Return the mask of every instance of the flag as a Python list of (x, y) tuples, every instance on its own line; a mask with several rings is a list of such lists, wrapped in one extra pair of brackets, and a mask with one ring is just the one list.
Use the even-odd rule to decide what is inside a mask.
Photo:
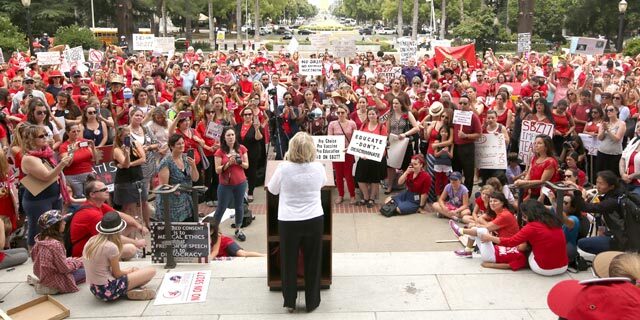
[(447, 59), (463, 60), (467, 61), (469, 65), (474, 66), (476, 65), (476, 53), (474, 44), (465, 45), (456, 47), (441, 47), (439, 46), (435, 47), (435, 62), (439, 65)]

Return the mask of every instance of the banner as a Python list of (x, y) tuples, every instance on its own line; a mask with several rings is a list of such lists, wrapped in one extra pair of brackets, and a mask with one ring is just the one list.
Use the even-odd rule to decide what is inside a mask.
[(316, 146), (317, 154), (316, 160), (322, 161), (345, 162), (345, 154), (343, 151), (345, 148), (345, 136), (333, 135), (327, 136), (312, 136), (313, 139)]
[(388, 137), (372, 133), (356, 130), (353, 134), (347, 153), (360, 157), (381, 162), (383, 156), (387, 145), (387, 138)]
[(133, 37), (133, 50), (138, 51), (154, 50), (154, 40), (155, 36), (152, 34), (135, 34), (134, 32)]
[(175, 271), (166, 273), (163, 279), (155, 298), (154, 305), (169, 305), (174, 304), (197, 303), (205, 302), (207, 295), (211, 277), (211, 270), (204, 271)]
[(581, 37), (572, 37), (570, 47), (570, 53), (575, 54), (581, 54), (590, 55), (603, 54), (608, 40), (606, 39), (587, 38)]
[(410, 59), (414, 59), (415, 62), (417, 58), (417, 47), (416, 42), (407, 37), (397, 38), (398, 49), (400, 56), (400, 65), (407, 65)]
[(104, 58), (104, 53), (101, 51), (94, 49), (89, 49), (89, 61), (93, 63), (101, 63)]
[(60, 52), (56, 51), (52, 51), (54, 52), (38, 52), (36, 53), (38, 62), (38, 64), (42, 66), (47, 65), (58, 65), (61, 63), (60, 58)]
[[(173, 255), (177, 263), (209, 263), (208, 257), (210, 252), (210, 236), (208, 223), (188, 222), (171, 222), (172, 233)], [(166, 260), (166, 254), (165, 250), (166, 244), (165, 232), (164, 230), (165, 226), (164, 222), (151, 222), (151, 237), (152, 263), (164, 263)]]
[(447, 59), (461, 60), (466, 60), (469, 65), (474, 66), (476, 65), (476, 52), (474, 43), (466, 45), (455, 47), (442, 47), (438, 46), (434, 48), (435, 52), (435, 62), (439, 65)]
[(307, 76), (307, 75), (311, 76), (322, 75), (322, 60), (320, 59), (300, 59), (299, 68), (299, 74)]
[(546, 123), (538, 122), (530, 120), (523, 120), (522, 123), (521, 133), (519, 143), (519, 147), (518, 158), (522, 160), (528, 166), (533, 155), (533, 143), (537, 135), (544, 134), (552, 137), (554, 130), (554, 125)]
[(581, 139), (583, 143), (585, 148), (588, 152), (589, 155), (593, 155), (593, 156), (597, 155), (597, 152), (601, 141), (597, 139), (597, 137), (582, 133), (580, 133), (579, 136)]
[(406, 138), (399, 141), (398, 135), (392, 134), (389, 137), (390, 146), (389, 144), (387, 164), (390, 167), (398, 169), (401, 168), (402, 164), (408, 144), (410, 139)]
[(77, 46), (79, 47), (76, 47), (64, 50), (63, 55), (64, 53), (64, 57), (68, 64), (72, 65), (75, 61), (76, 64), (81, 64), (85, 62), (84, 54), (83, 49), (81, 46)]
[(517, 42), (517, 53), (523, 53), (531, 51), (531, 33), (518, 33)]
[(93, 165), (93, 171), (99, 181), (103, 182), (108, 189), (109, 193), (114, 191), (114, 181), (117, 169), (117, 163), (112, 159), (113, 145), (108, 145), (110, 146), (96, 147), (99, 158), (96, 162), (98, 163)]
[(219, 124), (212, 121), (213, 122), (210, 122), (206, 129), (205, 136), (209, 138), (213, 139), (219, 142), (220, 140), (220, 136), (224, 127), (222, 124)]
[(154, 39), (153, 50), (155, 52), (164, 53), (168, 53), (172, 51), (175, 51), (175, 38), (173, 37), (155, 37)]
[(453, 118), (452, 123), (455, 124), (464, 125), (468, 126), (472, 124), (471, 123), (473, 115), (473, 111), (454, 110)]
[(487, 134), (483, 134), (480, 138), (475, 141), (475, 167), (479, 169), (506, 169), (507, 165), (507, 156), (505, 139), (503, 133), (496, 134), (491, 133)]

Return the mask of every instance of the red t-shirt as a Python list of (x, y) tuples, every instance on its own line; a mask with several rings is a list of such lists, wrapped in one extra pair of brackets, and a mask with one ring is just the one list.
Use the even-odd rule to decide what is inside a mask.
[(560, 133), (565, 134), (568, 132), (570, 125), (570, 116), (567, 112), (563, 115), (557, 115), (554, 113), (552, 113), (555, 123), (555, 129), (559, 131)]
[(106, 203), (100, 207), (96, 207), (92, 202), (86, 201), (74, 215), (71, 224), (70, 229), (71, 243), (74, 244), (72, 248), (72, 257), (81, 257), (83, 252), (84, 247), (89, 238), (97, 234), (96, 226), (101, 220), (104, 214), (111, 211), (116, 211)]
[(495, 232), (501, 237), (510, 237), (514, 235), (518, 232), (519, 228), (517, 221), (514, 215), (508, 209), (504, 209), (499, 213), (497, 213), (496, 218), (491, 222), (496, 225), (500, 228)]
[[(550, 180), (552, 182), (558, 181), (556, 175), (558, 171), (558, 164), (557, 160), (553, 157), (549, 157), (541, 163), (536, 163), (538, 157), (534, 157), (531, 159), (530, 168), (529, 180), (540, 180), (544, 172), (548, 168), (553, 168), (553, 173)], [(530, 196), (537, 197), (540, 193), (540, 187), (530, 188)]]
[(568, 265), (568, 258), (566, 250), (566, 242), (564, 233), (561, 227), (552, 228), (538, 221), (528, 222), (516, 235), (509, 237), (500, 237), (500, 245), (509, 247), (516, 246), (527, 241), (531, 247), (535, 260), (540, 268), (547, 270), (563, 267)]
[(514, 271), (525, 268), (527, 265), (527, 260), (526, 256), (515, 247), (508, 247), (497, 245), (494, 247), (495, 253), (496, 263), (504, 263), (509, 264), (510, 268)]
[(482, 129), (481, 121), (477, 114), (473, 113), (472, 118), (471, 125), (467, 126), (467, 125), (463, 126), (459, 124), (454, 124), (454, 142), (456, 145), (461, 144), (472, 144), (476, 140), (467, 139), (463, 139), (459, 137), (460, 128), (462, 128), (462, 131), (467, 134), (481, 133)]
[[(224, 171), (219, 174), (219, 183), (223, 185), (228, 185), (233, 186), (237, 185), (246, 181), (246, 176), (243, 168), (239, 165), (232, 165)], [(215, 152), (214, 157), (221, 157), (221, 165), (225, 165), (229, 160), (226, 153), (220, 148)], [(239, 149), (240, 156), (248, 152), (246, 147), (240, 144)]]
[(480, 212), (484, 212), (483, 213), (486, 211), (486, 207), (483, 200), (481, 196), (479, 196), (475, 198), (475, 203), (478, 208), (479, 208)]
[(485, 97), (489, 94), (490, 88), (490, 87), (489, 83), (483, 82), (484, 83), (472, 82), (471, 85), (473, 87), (476, 89), (477, 95), (479, 97)]
[[(576, 104), (576, 105), (571, 106), (568, 111), (575, 119), (582, 121), (587, 121), (592, 107), (591, 105), (580, 105)], [(585, 125), (583, 124), (576, 123), (576, 127), (575, 129), (577, 133), (582, 133), (584, 129)]]
[[(66, 167), (63, 171), (65, 175), (74, 175), (87, 173), (93, 171), (93, 155), (91, 149), (88, 147), (80, 147), (74, 152), (73, 159), (70, 165)], [(69, 146), (69, 141), (67, 140), (60, 145), (59, 153), (67, 153)], [(86, 142), (88, 140), (81, 138), (76, 141), (82, 142)]]
[(228, 257), (229, 255), (227, 251), (227, 249), (230, 245), (234, 243), (234, 241), (232, 238), (222, 235), (221, 234), (219, 238), (220, 244), (217, 256), (216, 254), (216, 257)]
[(423, 170), (414, 178), (414, 174), (408, 174), (406, 181), (406, 184), (408, 191), (418, 194), (424, 194), (428, 193), (431, 185), (431, 178), (429, 174), (428, 174)]

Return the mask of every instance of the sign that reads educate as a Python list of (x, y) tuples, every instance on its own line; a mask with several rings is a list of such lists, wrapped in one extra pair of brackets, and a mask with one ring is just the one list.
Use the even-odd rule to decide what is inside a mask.
[(299, 72), (301, 75), (310, 76), (322, 75), (322, 60), (320, 59), (300, 59), (299, 68)]
[(520, 159), (527, 165), (529, 164), (531, 159), (533, 156), (533, 144), (536, 136), (543, 134), (552, 137), (554, 130), (554, 125), (546, 123), (538, 122), (530, 120), (523, 120), (519, 144), (519, 148), (518, 157)]
[(222, 124), (219, 124), (214, 122), (210, 122), (206, 129), (205, 136), (209, 138), (213, 139), (219, 142), (222, 131), (224, 127)]
[[(171, 224), (172, 226), (172, 235), (173, 253), (176, 262), (183, 263), (208, 263), (208, 258), (210, 251), (210, 242), (209, 223), (185, 222), (175, 222)], [(164, 222), (155, 222), (151, 224), (151, 247), (153, 252), (152, 259), (152, 263), (164, 263), (166, 260), (166, 251), (165, 253), (166, 242), (164, 230), (165, 226)]]
[(316, 146), (317, 154), (316, 160), (323, 161), (345, 162), (345, 154), (343, 151), (345, 148), (345, 136), (330, 135), (328, 136), (312, 136), (313, 139)]
[(590, 55), (603, 54), (608, 40), (606, 39), (587, 38), (581, 37), (572, 37), (570, 47), (570, 53), (575, 54), (581, 54)]
[(360, 157), (380, 162), (384, 154), (387, 144), (387, 136), (384, 136), (372, 133), (356, 130), (352, 136), (347, 153)]
[(134, 32), (133, 37), (133, 50), (139, 51), (154, 50), (155, 36), (152, 34), (135, 34)]
[(453, 120), (453, 124), (466, 125), (468, 126), (471, 125), (472, 118), (473, 114), (473, 111), (454, 110)]
[(38, 64), (43, 66), (46, 65), (58, 65), (61, 63), (60, 58), (60, 52), (56, 51), (52, 52), (38, 52), (36, 53), (38, 61)]
[(503, 133), (496, 134), (491, 133), (487, 134), (483, 134), (480, 138), (475, 141), (475, 167), (481, 169), (506, 169), (507, 165), (507, 157), (505, 139)]
[(206, 302), (206, 299), (211, 277), (211, 269), (204, 271), (178, 271), (166, 273), (163, 279), (155, 298), (154, 305), (165, 305)]
[(414, 62), (417, 57), (416, 52), (417, 54), (417, 48), (416, 41), (410, 39), (410, 38), (405, 37), (397, 39), (398, 48), (400, 55), (400, 65), (407, 65), (410, 59), (414, 59)]
[(519, 53), (523, 53), (531, 51), (531, 33), (518, 33), (517, 44), (517, 52)]

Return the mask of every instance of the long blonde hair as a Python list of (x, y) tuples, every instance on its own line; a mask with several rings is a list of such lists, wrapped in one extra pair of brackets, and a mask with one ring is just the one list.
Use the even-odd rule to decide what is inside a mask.
[(117, 246), (119, 254), (122, 252), (122, 244), (119, 232), (114, 234), (98, 234), (90, 238), (86, 244), (83, 256), (84, 259), (90, 259), (94, 257), (98, 250), (102, 249), (108, 240)]
[(609, 277), (627, 277), (631, 279), (636, 281), (640, 280), (640, 255), (633, 253), (625, 253), (619, 255), (612, 259), (609, 268)]

